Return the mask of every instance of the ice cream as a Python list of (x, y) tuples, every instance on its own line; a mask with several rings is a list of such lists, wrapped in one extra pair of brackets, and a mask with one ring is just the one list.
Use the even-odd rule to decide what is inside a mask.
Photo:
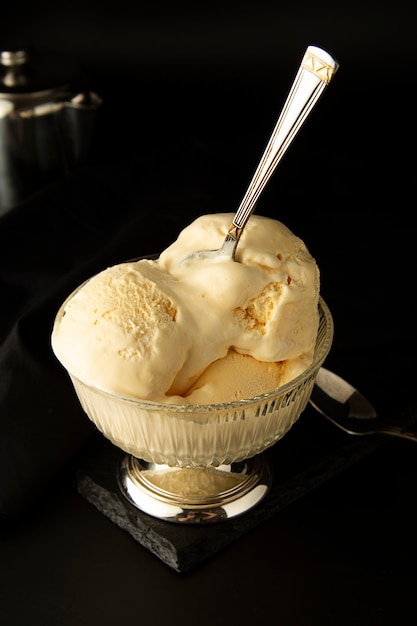
[(256, 215), (251, 217), (240, 239), (235, 261), (221, 256), (213, 260), (182, 262), (187, 253), (201, 249), (216, 249), (220, 247), (231, 223), (234, 214), (203, 215), (181, 232), (177, 240), (156, 259), (128, 262), (109, 267), (87, 281), (65, 304), (56, 320), (52, 335), (52, 346), (56, 356), (73, 377), (102, 391), (139, 399), (172, 404), (208, 404), (251, 398), (275, 389), (304, 371), (312, 361), (318, 328), (319, 270), (303, 241), (279, 221)]

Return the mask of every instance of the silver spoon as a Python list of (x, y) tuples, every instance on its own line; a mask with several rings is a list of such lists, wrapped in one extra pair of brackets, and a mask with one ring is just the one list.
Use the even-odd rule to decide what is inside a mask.
[(378, 420), (377, 412), (371, 403), (356, 389), (345, 380), (325, 368), (321, 367), (318, 373), (310, 400), (311, 405), (320, 413), (342, 430), (352, 435), (360, 435), (383, 434), (411, 440), (417, 442), (417, 431), (387, 423)]
[(281, 113), (258, 166), (247, 190), (235, 215), (221, 248), (217, 250), (203, 250), (190, 253), (184, 258), (183, 262), (198, 258), (211, 258), (217, 256), (228, 256), (234, 260), (236, 248), (244, 228), (255, 207), (256, 202), (284, 154), (326, 87), (339, 67), (337, 61), (328, 53), (322, 49), (314, 46), (308, 46), (304, 55), (290, 91)]

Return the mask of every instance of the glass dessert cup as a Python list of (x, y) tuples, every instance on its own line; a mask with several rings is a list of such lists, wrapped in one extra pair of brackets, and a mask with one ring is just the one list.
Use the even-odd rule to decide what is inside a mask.
[(286, 434), (297, 420), (308, 403), (318, 371), (329, 353), (333, 338), (333, 319), (325, 301), (319, 298), (319, 326), (313, 363), (300, 375), (288, 383), (270, 392), (251, 399), (220, 404), (202, 405), (173, 405), (140, 400), (99, 390), (80, 381), (69, 372), (74, 387), (83, 409), (102, 434), (125, 453), (117, 477), (121, 496), (130, 505), (156, 518), (178, 523), (211, 523), (230, 519), (242, 514), (254, 507), (266, 496), (272, 481), (270, 470), (262, 452), (274, 444)]

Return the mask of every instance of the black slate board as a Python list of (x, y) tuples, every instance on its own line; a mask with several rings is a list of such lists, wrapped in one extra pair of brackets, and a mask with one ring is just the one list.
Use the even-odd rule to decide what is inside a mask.
[[(364, 436), (358, 437), (347, 435), (330, 424), (309, 405), (288, 434), (265, 452), (273, 477), (273, 483), (266, 497), (254, 508), (242, 515), (217, 524), (200, 526), (196, 525), (186, 526), (156, 519), (136, 509), (128, 503), (120, 492), (117, 482), (118, 467), (125, 453), (115, 447), (100, 434), (94, 437), (76, 466), (76, 486), (79, 494), (152, 553), (171, 568), (179, 573), (188, 571), (197, 566), (259, 524), (362, 458), (388, 442), (389, 438), (382, 436)], [(403, 418), (407, 423), (415, 419), (415, 412), (413, 408)]]

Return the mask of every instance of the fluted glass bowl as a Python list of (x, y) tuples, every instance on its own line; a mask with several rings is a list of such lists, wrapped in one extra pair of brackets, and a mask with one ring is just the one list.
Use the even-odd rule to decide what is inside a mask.
[[(329, 308), (320, 296), (319, 303), (319, 325), (313, 362), (301, 375), (277, 389), (250, 399), (218, 404), (200, 405), (167, 404), (133, 399), (119, 394), (105, 392), (86, 384), (68, 372), (82, 407), (89, 418), (103, 435), (126, 454), (119, 476), (121, 490), (131, 504), (154, 516), (172, 521), (202, 522), (229, 518), (246, 511), (264, 497), (270, 485), (271, 478), (260, 461), (261, 453), (284, 436), (297, 420), (307, 405), (319, 370), (330, 350), (333, 338), (333, 321)], [(57, 321), (62, 314), (65, 302), (57, 315)]]

